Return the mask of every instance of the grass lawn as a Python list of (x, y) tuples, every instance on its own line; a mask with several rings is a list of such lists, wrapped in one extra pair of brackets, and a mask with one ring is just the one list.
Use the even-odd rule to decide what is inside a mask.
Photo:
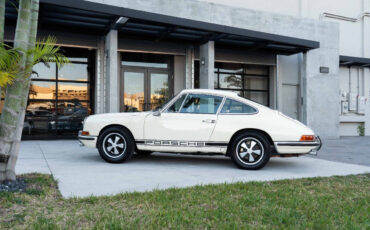
[(340, 177), (287, 180), (271, 182), (257, 182), (199, 186), (183, 189), (172, 189), (142, 193), (128, 193), (106, 197), (99, 197), (63, 199), (57, 189), (56, 183), (51, 176), (35, 174), (21, 175), (27, 180), (29, 185), (26, 192), (20, 193), (0, 192), (0, 229), (12, 228), (17, 229), (70, 229), (83, 228), (106, 229), (283, 229), (370, 229), (370, 174)]

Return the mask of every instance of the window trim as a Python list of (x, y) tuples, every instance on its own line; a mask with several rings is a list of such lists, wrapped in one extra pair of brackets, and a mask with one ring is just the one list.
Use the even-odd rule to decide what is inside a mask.
[[(259, 110), (255, 107), (247, 103), (243, 102), (240, 100), (235, 99), (227, 97), (224, 98), (226, 98), (224, 102), (227, 102), (226, 101), (227, 99), (236, 101), (248, 106), (249, 106), (256, 110), (256, 112), (250, 113), (222, 113), (222, 108), (220, 111), (219, 115), (254, 115), (259, 113)], [(225, 103), (222, 105), (223, 107)]]
[[(187, 93), (187, 95), (183, 102), (181, 107), (180, 108), (178, 113), (185, 114), (201, 114), (214, 115), (218, 115), (219, 110), (221, 106), (225, 96), (222, 96), (209, 93)], [(222, 98), (221, 102), (219, 106), (219, 109), (218, 107), (216, 113), (181, 113), (181, 111), (183, 107), (184, 103), (190, 94), (199, 95), (204, 95), (218, 97)]]
[(178, 99), (183, 95), (185, 94), (179, 94), (177, 95), (168, 103), (167, 104), (160, 112), (163, 113), (170, 113), (174, 114), (179, 112), (181, 109), (183, 105), (185, 100), (186, 100), (188, 94), (187, 93), (179, 109), (179, 111), (175, 112), (168, 112), (168, 110), (171, 106), (175, 104)]

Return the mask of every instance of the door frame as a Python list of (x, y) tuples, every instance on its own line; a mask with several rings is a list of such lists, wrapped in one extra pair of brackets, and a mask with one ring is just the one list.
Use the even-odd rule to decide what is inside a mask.
[(144, 111), (147, 111), (149, 107), (150, 103), (151, 85), (151, 79), (150, 77), (152, 73), (167, 74), (168, 74), (168, 90), (169, 96), (168, 94), (169, 101), (174, 95), (174, 79), (173, 72), (171, 68), (166, 69), (160, 68), (147, 67), (125, 66), (121, 66), (120, 83), (120, 111), (123, 112), (124, 104), (124, 73), (127, 72), (132, 72), (143, 73), (144, 75), (144, 106), (143, 104)]

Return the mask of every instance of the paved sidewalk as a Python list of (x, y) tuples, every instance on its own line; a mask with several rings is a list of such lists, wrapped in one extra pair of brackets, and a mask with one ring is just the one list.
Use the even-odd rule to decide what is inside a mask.
[(323, 140), (323, 146), (318, 155), (317, 158), (347, 163), (364, 165), (366, 166), (370, 166), (370, 136), (364, 137), (341, 137), (340, 139), (332, 140)]
[(98, 154), (97, 150), (79, 146), (77, 141), (69, 140), (60, 140), (56, 141), (22, 141), (21, 150), (16, 170), (18, 174), (35, 172), (52, 174), (58, 182), (59, 188), (64, 198), (73, 196), (84, 197), (91, 195), (110, 195), (123, 192), (142, 191), (149, 191), (155, 189), (164, 189), (172, 187), (184, 187), (202, 184), (207, 184), (242, 181), (261, 181), (310, 177), (370, 173), (370, 167), (336, 162), (307, 157), (291, 158), (272, 158), (268, 165), (260, 171), (247, 171), (236, 168), (229, 158), (221, 156), (189, 156), (174, 154), (155, 153), (151, 156), (145, 157), (135, 157), (124, 164), (109, 164), (102, 160)]

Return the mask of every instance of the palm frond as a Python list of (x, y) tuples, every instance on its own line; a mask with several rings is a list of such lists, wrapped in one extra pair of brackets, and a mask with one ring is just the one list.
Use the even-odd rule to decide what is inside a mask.
[(21, 56), (21, 52), (19, 49), (15, 49), (3, 43), (0, 43), (0, 87), (3, 88), (12, 83), (14, 78), (15, 78), (19, 71), (18, 64), (20, 60)]
[(33, 65), (40, 63), (42, 63), (55, 62), (58, 67), (60, 67), (64, 65), (65, 64), (69, 63), (69, 61), (60, 51), (60, 47), (56, 45), (57, 41), (55, 37), (49, 36), (47, 38), (42, 40), (38, 42), (37, 43), (34, 49), (33, 49), (28, 52), (33, 55)]

